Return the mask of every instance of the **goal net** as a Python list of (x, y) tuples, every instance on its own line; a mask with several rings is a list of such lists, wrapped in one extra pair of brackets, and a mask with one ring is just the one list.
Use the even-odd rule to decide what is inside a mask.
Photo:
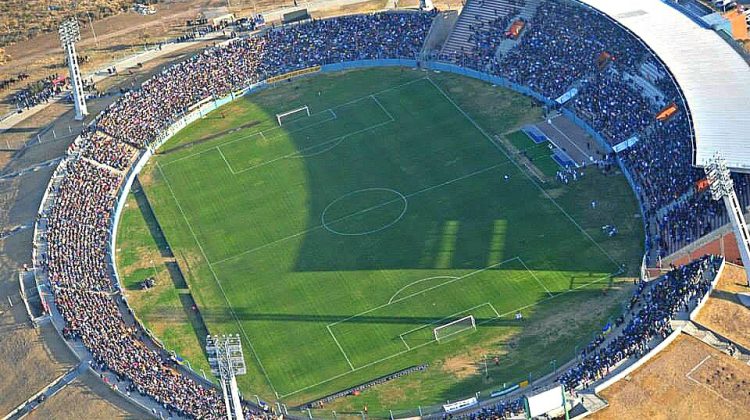
[(276, 114), (278, 124), (282, 125), (284, 121), (293, 120), (298, 118), (301, 116), (305, 116), (309, 117), (311, 115), (308, 106), (304, 106), (288, 111), (281, 113)]
[(434, 337), (436, 341), (440, 341), (457, 334), (469, 330), (476, 330), (476, 324), (475, 319), (472, 314), (449, 322), (434, 328), (433, 331)]

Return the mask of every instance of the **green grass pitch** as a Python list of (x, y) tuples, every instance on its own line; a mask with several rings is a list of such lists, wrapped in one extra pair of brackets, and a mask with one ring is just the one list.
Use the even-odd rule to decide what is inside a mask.
[[(427, 372), (400, 380), (403, 386), (420, 386), (411, 396), (397, 395), (386, 386), (355, 402), (340, 402), (340, 411), (366, 402), (374, 409), (432, 403), (489, 389), (545, 369), (553, 357), (565, 360), (607, 316), (617, 312), (627, 289), (608, 277), (624, 265), (635, 271), (641, 250), (642, 231), (635, 201), (621, 178), (590, 172), (577, 184), (565, 187), (539, 179), (519, 167), (493, 137), (514, 133), (519, 126), (539, 118), (539, 109), (524, 97), (461, 77), (410, 70), (380, 69), (304, 78), (240, 99), (183, 130), (156, 155), (140, 177), (149, 202), (189, 286), (160, 285), (170, 291), (140, 292), (134, 285), (151, 272), (170, 280), (164, 267), (142, 262), (159, 241), (153, 239), (153, 223), (131, 197), (123, 217), (118, 264), (137, 314), (170, 345), (202, 369), (206, 366), (199, 339), (186, 326), (197, 315), (181, 313), (178, 295), (192, 294), (210, 333), (239, 333), (243, 339), (249, 374), (238, 379), (246, 395), (256, 394), (293, 405), (419, 363), (431, 363)], [(463, 355), (478, 361), (480, 353), (502, 355), (503, 363), (492, 368), (492, 379), (476, 373), (465, 377), (450, 369), (450, 362)], [(436, 343), (433, 328), (470, 314), (478, 325)], [(296, 115), (279, 127), (274, 114), (309, 105), (311, 116)], [(617, 223), (621, 234), (613, 239), (602, 235), (600, 225)], [(528, 148), (531, 155), (547, 156), (548, 150)], [(541, 173), (549, 173), (548, 162), (540, 161)], [(594, 198), (600, 202), (595, 211), (588, 205)], [(517, 311), (524, 313), (524, 321), (514, 320)]]

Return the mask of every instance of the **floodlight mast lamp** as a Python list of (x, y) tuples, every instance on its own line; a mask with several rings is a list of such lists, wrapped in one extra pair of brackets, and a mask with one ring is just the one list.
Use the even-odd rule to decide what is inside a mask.
[(709, 189), (713, 199), (717, 201), (723, 200), (731, 221), (743, 264), (748, 278), (748, 286), (750, 286), (750, 234), (744, 216), (742, 208), (737, 198), (730, 172), (726, 165), (725, 160), (717, 153), (709, 162), (705, 169), (709, 185)]
[(69, 20), (65, 21), (60, 25), (59, 32), (59, 36), (62, 48), (66, 53), (69, 71), (74, 104), (75, 108), (75, 120), (83, 120), (88, 113), (84, 95), (82, 78), (79, 67), (75, 47), (75, 43), (80, 40), (80, 29), (77, 21), (74, 17)]
[(241, 400), (236, 380), (236, 375), (242, 375), (246, 374), (246, 369), (240, 336), (238, 335), (228, 335), (214, 336), (208, 335), (206, 341), (206, 348), (208, 355), (209, 363), (215, 376), (219, 377), (221, 385), (228, 420), (244, 420), (244, 415), (242, 409)]

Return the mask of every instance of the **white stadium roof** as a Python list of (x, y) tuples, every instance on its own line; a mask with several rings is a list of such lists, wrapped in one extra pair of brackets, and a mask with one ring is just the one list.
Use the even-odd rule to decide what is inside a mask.
[(746, 172), (750, 171), (750, 67), (734, 49), (713, 30), (702, 28), (688, 17), (660, 0), (578, 0), (608, 15), (642, 39), (660, 58), (673, 74), (683, 93), (691, 113), (696, 145), (694, 165), (704, 166), (718, 151), (726, 161), (729, 168)]

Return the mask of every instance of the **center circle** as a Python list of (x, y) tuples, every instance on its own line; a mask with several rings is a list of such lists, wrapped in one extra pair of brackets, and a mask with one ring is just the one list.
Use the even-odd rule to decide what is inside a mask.
[[(384, 230), (392, 226), (402, 219), (407, 210), (408, 204), (406, 196), (396, 190), (388, 188), (366, 188), (347, 193), (328, 204), (321, 214), (321, 224), (328, 231), (335, 234), (345, 236), (358, 236), (376, 233)], [(358, 222), (364, 222), (361, 228), (357, 227)], [(374, 221), (375, 225), (365, 226)], [(346, 224), (353, 225), (347, 228)]]

